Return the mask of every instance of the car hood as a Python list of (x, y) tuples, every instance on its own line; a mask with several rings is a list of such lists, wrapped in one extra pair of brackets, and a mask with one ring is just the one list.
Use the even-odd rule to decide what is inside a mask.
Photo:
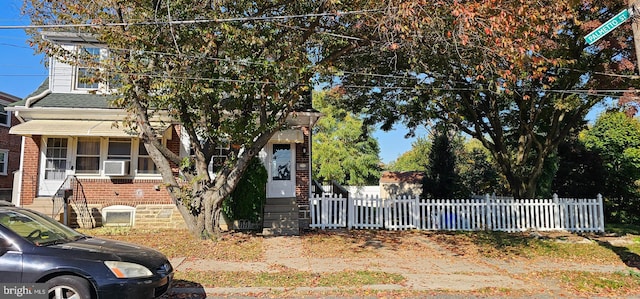
[(75, 251), (72, 254), (77, 258), (82, 258), (83, 254), (88, 258), (94, 259), (123, 261), (136, 263), (151, 267), (156, 267), (167, 262), (167, 258), (161, 253), (153, 249), (135, 244), (112, 240), (90, 237), (66, 243), (50, 246), (50, 248)]

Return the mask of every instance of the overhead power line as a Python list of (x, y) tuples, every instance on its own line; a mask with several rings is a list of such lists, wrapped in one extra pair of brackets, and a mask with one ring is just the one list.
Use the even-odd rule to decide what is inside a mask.
[(184, 25), (208, 23), (221, 23), (236, 22), (259, 21), (273, 21), (302, 18), (336, 16), (349, 15), (358, 15), (383, 11), (379, 9), (375, 9), (371, 10), (341, 11), (336, 12), (303, 14), (295, 15), (273, 16), (246, 17), (211, 19), (182, 20), (164, 21), (125, 22), (86, 24), (59, 24), (37, 25), (0, 25), (0, 29), (6, 30), (9, 29), (40, 29), (63, 28), (75, 28), (98, 27), (131, 26), (158, 25)]

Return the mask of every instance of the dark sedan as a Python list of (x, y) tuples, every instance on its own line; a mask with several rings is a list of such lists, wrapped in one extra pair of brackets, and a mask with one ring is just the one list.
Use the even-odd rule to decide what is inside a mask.
[(4, 204), (0, 200), (0, 284), (42, 284), (47, 290), (50, 298), (153, 298), (161, 296), (167, 292), (172, 282), (173, 268), (165, 256), (159, 252), (152, 249), (133, 244), (90, 237), (75, 231), (48, 217), (33, 211)]

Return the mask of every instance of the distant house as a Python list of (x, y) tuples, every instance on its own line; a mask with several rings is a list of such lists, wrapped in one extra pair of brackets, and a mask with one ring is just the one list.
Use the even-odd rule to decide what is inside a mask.
[(14, 172), (18, 170), (20, 166), (20, 156), (21, 140), (20, 136), (10, 135), (9, 131), (11, 126), (19, 123), (14, 114), (9, 111), (5, 111), (4, 108), (20, 100), (21, 99), (17, 97), (0, 91), (0, 177), (0, 200), (12, 202), (12, 195), (14, 179)]
[(413, 197), (422, 195), (423, 185), (426, 173), (418, 171), (397, 172), (391, 171), (387, 171), (382, 173), (379, 183), (380, 187), (380, 198), (394, 198), (404, 196), (408, 196)]
[[(65, 188), (65, 181), (72, 177), (81, 184), (83, 190), (75, 190), (74, 195), (81, 191), (99, 224), (144, 225), (166, 227), (182, 227), (184, 223), (167, 192), (161, 187), (162, 179), (145, 149), (137, 133), (114, 127), (113, 123), (124, 118), (126, 111), (109, 106), (109, 84), (86, 79), (93, 73), (82, 66), (65, 63), (50, 56), (49, 78), (29, 97), (13, 105), (8, 109), (16, 114), (20, 122), (10, 132), (24, 137), (22, 174), (20, 178), (19, 205), (35, 207), (47, 202)], [(310, 190), (311, 128), (320, 114), (312, 108), (310, 103), (288, 121), (289, 129), (277, 133), (260, 154), (269, 173), (267, 188), (267, 206), (271, 199), (278, 199), (278, 204), (289, 203), (296, 212), (287, 216), (295, 224), (290, 230), (298, 230), (299, 207), (307, 204)], [(157, 124), (163, 133), (158, 137), (173, 152), (185, 156), (190, 154), (189, 142), (181, 132), (181, 125), (168, 119), (157, 119)], [(67, 33), (49, 33), (45, 38), (61, 44), (69, 51), (85, 51), (96, 54), (96, 59), (101, 59), (105, 51), (95, 39), (88, 43), (85, 37)], [(217, 149), (223, 156), (229, 145), (220, 145)], [(272, 223), (265, 221), (265, 225), (269, 229)], [(272, 215), (279, 218), (283, 215)]]

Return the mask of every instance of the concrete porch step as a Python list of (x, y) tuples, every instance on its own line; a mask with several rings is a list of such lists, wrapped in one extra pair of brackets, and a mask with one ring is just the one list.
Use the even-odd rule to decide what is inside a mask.
[(288, 219), (279, 219), (277, 220), (264, 220), (264, 227), (267, 228), (298, 228), (298, 220)]
[(263, 235), (299, 235), (299, 210), (295, 198), (268, 198), (265, 203), (263, 215)]
[(267, 198), (266, 201), (266, 205), (296, 205), (296, 199), (294, 198)]
[(265, 236), (294, 236), (299, 235), (299, 230), (297, 229), (274, 228), (264, 228), (262, 234)]
[(266, 220), (274, 220), (293, 219), (297, 219), (298, 213), (296, 212), (275, 213), (273, 213), (275, 212), (265, 212), (263, 215), (263, 219)]
[(264, 212), (267, 213), (279, 213), (298, 212), (298, 207), (294, 205), (265, 205), (264, 208)]
[(33, 203), (25, 205), (22, 205), (22, 207), (40, 212), (50, 217), (53, 211), (53, 203), (50, 197), (36, 197), (38, 198), (34, 198)]

